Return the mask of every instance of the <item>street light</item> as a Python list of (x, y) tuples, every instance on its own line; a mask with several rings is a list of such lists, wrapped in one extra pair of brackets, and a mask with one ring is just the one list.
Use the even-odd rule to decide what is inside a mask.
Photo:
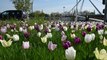
[(65, 11), (65, 6), (63, 6), (63, 14)]
[(30, 0), (31, 8), (30, 6), (31, 10), (30, 12), (32, 13), (33, 11), (33, 4), (34, 0)]

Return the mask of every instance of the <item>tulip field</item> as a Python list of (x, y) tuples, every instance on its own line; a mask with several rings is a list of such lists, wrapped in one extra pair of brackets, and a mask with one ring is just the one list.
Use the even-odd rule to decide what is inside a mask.
[(5, 21), (0, 21), (0, 60), (36, 60), (107, 60), (107, 25), (105, 25), (101, 22), (88, 21), (86, 22), (77, 22), (53, 21), (48, 21), (42, 20), (36, 21), (38, 20), (20, 21), (13, 20), (7, 21), (7, 20)]

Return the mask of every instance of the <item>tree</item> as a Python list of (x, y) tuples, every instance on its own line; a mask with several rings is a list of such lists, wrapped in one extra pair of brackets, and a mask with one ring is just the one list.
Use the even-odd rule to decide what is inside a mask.
[(29, 19), (29, 14), (32, 7), (32, 4), (33, 0), (31, 3), (31, 0), (12, 0), (12, 2), (17, 10), (21, 10), (25, 12), (27, 16), (27, 19)]
[(95, 15), (95, 11), (91, 12), (91, 11), (86, 10), (82, 12), (78, 12), (82, 15)]
[(42, 11), (37, 10), (39, 11), (35, 11), (29, 14), (29, 16), (32, 20), (33, 17), (33, 19), (42, 20), (49, 20), (49, 16), (50, 18), (49, 14), (47, 14)]

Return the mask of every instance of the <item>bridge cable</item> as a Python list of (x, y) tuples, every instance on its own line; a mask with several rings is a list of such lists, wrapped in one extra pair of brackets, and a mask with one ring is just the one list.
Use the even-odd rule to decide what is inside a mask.
[(79, 0), (75, 6), (68, 12), (72, 12), (70, 11), (74, 10), (74, 8), (82, 1), (80, 0)]
[(82, 12), (83, 7), (84, 3), (84, 0), (82, 2), (82, 4), (80, 8), (80, 12)]
[(94, 4), (91, 0), (89, 0), (90, 2), (98, 12), (99, 13), (102, 15), (103, 15)]

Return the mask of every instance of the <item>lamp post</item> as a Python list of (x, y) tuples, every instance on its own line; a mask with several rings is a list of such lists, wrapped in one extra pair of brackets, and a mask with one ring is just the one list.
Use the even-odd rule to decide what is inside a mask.
[(63, 6), (63, 14), (65, 11), (65, 6)]
[(32, 14), (33, 10), (33, 1), (35, 0), (30, 0), (31, 8), (30, 6), (31, 9), (30, 11)]
[(63, 6), (63, 9), (62, 20), (65, 20), (65, 6)]
[(107, 22), (107, 0), (105, 0), (105, 9), (104, 13), (105, 17), (104, 22)]

